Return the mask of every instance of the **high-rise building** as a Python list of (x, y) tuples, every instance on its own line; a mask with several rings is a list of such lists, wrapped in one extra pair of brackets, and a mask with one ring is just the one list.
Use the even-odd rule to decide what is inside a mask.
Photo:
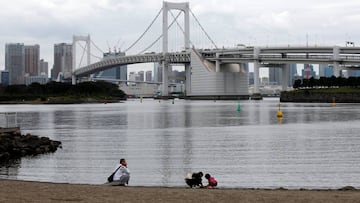
[(1, 76), (1, 81), (0, 81), (2, 86), (8, 86), (9, 84), (9, 72), (7, 71), (2, 71), (0, 72)]
[(304, 69), (302, 71), (302, 75), (303, 79), (310, 79), (311, 77), (316, 78), (316, 73), (313, 69), (313, 65), (305, 64), (304, 65)]
[(25, 52), (25, 75), (28, 76), (38, 76), (40, 73), (40, 46), (36, 44), (37, 45), (26, 45), (24, 46)]
[(19, 84), (24, 84), (25, 82), (24, 78), (25, 74), (25, 53), (24, 44), (22, 43), (10, 43), (5, 45), (5, 70), (9, 72), (9, 83), (10, 85)]
[(44, 61), (44, 59), (41, 59), (40, 62), (40, 74), (38, 75), (44, 75), (48, 76), (48, 62)]
[(145, 75), (146, 73), (145, 81), (150, 82), (152, 81), (152, 71), (146, 71)]
[(138, 81), (144, 81), (144, 71), (139, 71), (138, 74), (139, 78)]
[(129, 75), (129, 80), (132, 81), (136, 81), (137, 74), (134, 72), (130, 72)]
[(247, 84), (251, 85), (254, 85), (254, 72), (249, 72), (248, 75), (249, 79), (249, 83)]
[(360, 70), (347, 70), (348, 76), (349, 77), (360, 77)]
[(63, 78), (70, 79), (72, 75), (72, 48), (72, 44), (60, 43), (54, 45), (54, 64), (52, 74), (52, 79), (55, 80), (61, 78), (60, 73), (62, 74)]
[(333, 74), (333, 68), (330, 66), (326, 64), (320, 64), (319, 67), (319, 77), (331, 77)]
[(162, 82), (162, 69), (161, 64), (157, 63), (154, 63), (154, 74), (153, 78), (154, 77), (153, 81), (158, 82)]
[(297, 64), (290, 64), (289, 67), (290, 71), (289, 69), (289, 81), (288, 86), (292, 87), (295, 81), (297, 76), (298, 76), (297, 69)]
[[(94, 74), (94, 77), (98, 78), (117, 79), (123, 80), (127, 80), (127, 65), (123, 65), (119, 66), (113, 67), (112, 68), (102, 71), (99, 72)], [(114, 51), (116, 52), (108, 52), (103, 54), (103, 59), (114, 58), (120, 56), (125, 56), (125, 52), (118, 52)]]
[(270, 68), (269, 69), (269, 84), (276, 85), (277, 85), (281, 84), (282, 76), (281, 70), (280, 68), (272, 67)]

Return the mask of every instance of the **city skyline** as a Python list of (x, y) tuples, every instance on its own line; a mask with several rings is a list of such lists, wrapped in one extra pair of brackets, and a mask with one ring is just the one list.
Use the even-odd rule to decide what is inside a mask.
[[(224, 2), (215, 0), (205, 3), (199, 0), (190, 0), (190, 7), (206, 30), (218, 46), (230, 47), (236, 44), (271, 46), (282, 45), (338, 45), (345, 46), (345, 41), (352, 41), (356, 45), (360, 43), (360, 30), (355, 25), (360, 19), (356, 8), (360, 7), (360, 2), (351, 0), (344, 2), (319, 0), (315, 2), (306, 0), (301, 2), (292, 2), (291, 6), (287, 1), (277, 0), (269, 2), (260, 0), (250, 2), (229, 0)], [(70, 0), (58, 2), (54, 0), (38, 1), (30, 0), (25, 2), (15, 1), (1, 3), (3, 10), (0, 14), (0, 25), (5, 28), (0, 37), (0, 70), (5, 70), (5, 43), (40, 44), (40, 57), (49, 62), (49, 69), (54, 64), (53, 57), (53, 45), (59, 43), (71, 43), (73, 34), (90, 34), (94, 42), (105, 52), (112, 48), (124, 49), (130, 45), (145, 29), (163, 5), (161, 0), (146, 1), (142, 0), (132, 1), (88, 1), (80, 0), (75, 2)], [(155, 33), (151, 33), (148, 42), (152, 42), (161, 31), (161, 23), (157, 23)], [(210, 42), (200, 42), (206, 41), (205, 36), (197, 43), (197, 47), (206, 46), (211, 47)], [(177, 0), (172, 2), (185, 2)]]

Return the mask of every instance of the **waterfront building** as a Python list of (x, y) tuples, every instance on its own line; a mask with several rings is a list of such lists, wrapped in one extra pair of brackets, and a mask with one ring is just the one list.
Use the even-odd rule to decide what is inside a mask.
[(177, 84), (184, 83), (185, 83), (185, 71), (181, 71), (176, 70), (169, 72), (169, 81), (173, 83), (179, 83)]
[(33, 83), (46, 84), (49, 80), (47, 76), (48, 75), (43, 74), (45, 75), (33, 76), (31, 76), (25, 77), (25, 84), (28, 85), (32, 84)]
[(145, 76), (145, 81), (150, 82), (152, 81), (152, 71), (146, 71)]
[(144, 71), (140, 71), (139, 70), (138, 75), (137, 81), (144, 81)]
[(40, 71), (39, 75), (46, 75), (48, 78), (48, 62), (47, 62), (43, 59), (41, 59), (40, 62)]
[(1, 74), (0, 78), (1, 82), (0, 80), (2, 86), (8, 86), (9, 84), (9, 72), (7, 71), (1, 71), (0, 74)]
[(316, 73), (313, 69), (313, 65), (309, 64), (304, 64), (304, 69), (302, 71), (302, 75), (303, 79), (310, 79), (311, 77), (316, 78)]
[(21, 84), (25, 83), (24, 79), (25, 73), (25, 51), (24, 44), (22, 43), (9, 43), (5, 45), (5, 70), (9, 72), (9, 85)]
[(332, 77), (333, 75), (333, 67), (326, 64), (320, 64), (319, 67), (319, 77)]
[(295, 81), (297, 76), (298, 76), (297, 69), (297, 64), (290, 64), (289, 67), (290, 71), (289, 69), (289, 81), (288, 86), (291, 87), (293, 86), (294, 82)]
[[(116, 66), (106, 70), (95, 73), (93, 77), (98, 78), (114, 79), (127, 80), (127, 65), (122, 65), (120, 66)], [(120, 56), (125, 56), (125, 52), (120, 52), (122, 51), (117, 52), (116, 50), (113, 52), (108, 52), (103, 54), (103, 60), (105, 59), (114, 58)]]
[(69, 79), (71, 78), (72, 70), (72, 53), (72, 44), (60, 43), (54, 45), (54, 64), (52, 74), (52, 79), (55, 80), (59, 79), (61, 75), (65, 78)]
[(282, 70), (280, 68), (274, 67), (270, 67), (269, 70), (269, 83), (274, 85), (278, 85), (281, 84), (282, 76)]
[(254, 72), (249, 72), (249, 85), (254, 85)]
[(161, 64), (157, 63), (154, 63), (154, 70), (153, 81), (156, 82), (162, 82), (162, 69)]
[(40, 46), (36, 44), (37, 45), (26, 45), (24, 46), (25, 52), (25, 75), (30, 76), (38, 76), (40, 73)]

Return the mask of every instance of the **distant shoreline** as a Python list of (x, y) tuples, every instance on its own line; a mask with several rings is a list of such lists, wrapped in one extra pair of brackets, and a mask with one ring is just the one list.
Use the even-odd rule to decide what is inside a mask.
[(85, 98), (87, 99), (69, 100), (63, 100), (59, 99), (59, 100), (56, 99), (48, 101), (35, 100), (19, 101), (0, 101), (0, 105), (5, 104), (5, 105), (8, 104), (12, 105), (21, 104), (39, 105), (43, 104), (47, 105), (58, 104), (92, 104), (111, 103), (121, 103), (125, 100), (115, 100), (99, 99)]
[(63, 202), (67, 201), (82, 202), (176, 202), (264, 202), (325, 202), (329, 203), (342, 202), (357, 202), (360, 198), (360, 194), (359, 190), (354, 190), (350, 187), (346, 190), (305, 190), (267, 189), (195, 189), (185, 188), (151, 187), (129, 186), (125, 187), (117, 186), (95, 185), (56, 183), (37, 182), (0, 179), (0, 202), (31, 202), (35, 201), (44, 202), (51, 202), (58, 201)]
[(281, 92), (280, 98), (280, 102), (291, 102), (300, 103), (298, 102), (307, 103), (360, 103), (360, 88), (326, 88), (322, 89), (303, 89), (288, 91)]

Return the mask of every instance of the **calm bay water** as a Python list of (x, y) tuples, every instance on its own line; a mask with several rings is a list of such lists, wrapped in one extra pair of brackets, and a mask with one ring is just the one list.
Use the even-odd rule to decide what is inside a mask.
[(183, 179), (187, 173), (201, 171), (214, 175), (221, 187), (272, 188), (278, 187), (293, 188), (337, 188), (349, 185), (360, 188), (360, 109), (358, 104), (338, 104), (334, 109), (328, 104), (285, 103), (281, 106), (284, 116), (280, 122), (276, 117), (278, 99), (266, 99), (262, 101), (240, 101), (241, 112), (237, 112), (238, 101), (190, 101), (176, 100), (174, 104), (170, 101), (134, 100), (116, 104), (50, 105), (0, 105), (0, 112), (18, 112), (18, 118), (23, 134), (27, 132), (61, 141), (63, 148), (52, 154), (23, 158), (9, 168), (0, 167), (0, 178), (40, 181), (97, 184), (103, 184), (108, 176), (114, 169), (120, 158), (126, 158), (131, 172), (130, 186), (185, 186)]

